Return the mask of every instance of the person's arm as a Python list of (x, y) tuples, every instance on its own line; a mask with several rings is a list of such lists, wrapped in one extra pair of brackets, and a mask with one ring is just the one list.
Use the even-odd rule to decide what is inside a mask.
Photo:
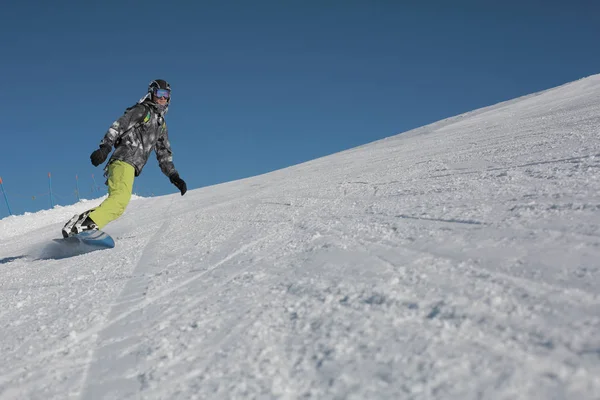
[(180, 191), (182, 196), (187, 192), (187, 186), (184, 180), (180, 178), (178, 173), (173, 163), (172, 151), (168, 137), (168, 129), (165, 121), (161, 128), (162, 132), (158, 140), (155, 145), (155, 151), (159, 166), (160, 166), (161, 170)]

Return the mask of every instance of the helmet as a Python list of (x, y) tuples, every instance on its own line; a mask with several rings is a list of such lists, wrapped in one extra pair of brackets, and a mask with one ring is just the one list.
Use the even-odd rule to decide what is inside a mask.
[[(155, 95), (157, 90), (162, 89), (166, 90), (171, 91), (171, 87), (167, 81), (161, 79), (158, 79), (151, 81), (148, 87), (148, 93), (145, 97), (152, 99), (151, 95)], [(161, 111), (163, 114), (167, 111), (170, 101), (170, 96), (169, 96), (165, 105), (158, 108), (162, 108)]]
[(155, 94), (156, 90), (161, 89), (171, 90), (171, 84), (170, 86), (168, 82), (163, 79), (154, 79), (148, 86), (148, 93), (153, 94)]
[(160, 79), (155, 79), (157, 80), (154, 80), (150, 83), (148, 88), (148, 92), (153, 94), (155, 90), (160, 89), (172, 90), (169, 84), (169, 83), (164, 80)]

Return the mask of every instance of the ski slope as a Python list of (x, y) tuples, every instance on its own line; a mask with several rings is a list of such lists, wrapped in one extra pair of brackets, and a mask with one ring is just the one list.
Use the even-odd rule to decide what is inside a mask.
[(600, 399), (600, 74), (566, 85), (461, 115), (357, 148), (256, 177), (157, 198), (134, 198), (123, 217), (105, 228), (118, 242), (114, 249), (79, 255), (62, 253), (51, 240), (60, 236), (61, 225), (74, 214), (100, 203), (101, 199), (0, 220), (0, 399), (564, 399)]

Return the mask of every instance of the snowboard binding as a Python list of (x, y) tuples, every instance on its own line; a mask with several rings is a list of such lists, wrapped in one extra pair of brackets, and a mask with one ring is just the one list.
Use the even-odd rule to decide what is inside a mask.
[(64, 238), (67, 238), (85, 231), (96, 230), (100, 229), (98, 227), (91, 218), (88, 217), (92, 210), (73, 216), (65, 225), (62, 230), (62, 234)]

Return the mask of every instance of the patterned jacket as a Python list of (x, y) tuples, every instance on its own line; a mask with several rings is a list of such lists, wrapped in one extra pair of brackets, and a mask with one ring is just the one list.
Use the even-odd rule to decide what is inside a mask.
[(151, 153), (154, 149), (161, 170), (167, 177), (177, 172), (172, 161), (172, 153), (168, 137), (168, 129), (165, 121), (153, 102), (147, 100), (142, 103), (139, 103), (126, 111), (124, 115), (113, 123), (100, 143), (114, 147), (115, 150), (107, 165), (116, 160), (121, 160), (135, 167), (135, 175), (139, 176)]

